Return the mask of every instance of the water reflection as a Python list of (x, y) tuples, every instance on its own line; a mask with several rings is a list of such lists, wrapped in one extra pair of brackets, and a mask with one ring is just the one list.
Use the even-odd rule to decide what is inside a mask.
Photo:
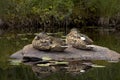
[[(0, 56), (1, 54), (0, 59), (0, 80), (38, 80), (36, 76), (34, 75), (32, 70), (31, 67), (22, 65), (18, 66), (10, 66), (8, 62), (9, 56), (13, 53), (20, 49), (27, 44), (31, 43), (32, 40), (34, 36), (25, 36), (23, 37), (25, 40), (21, 39), (21, 37), (13, 38), (9, 38), (11, 39), (4, 37), (0, 38)], [(115, 64), (115, 63), (108, 64), (103, 62), (94, 62), (98, 64), (103, 64), (108, 66), (106, 68), (102, 68), (100, 69), (94, 68), (90, 70), (86, 73), (82, 74), (82, 76), (78, 76), (74, 78), (70, 78), (72, 77), (68, 75), (70, 74), (62, 75), (64, 74), (60, 74), (58, 75), (57, 73), (52, 75), (46, 79), (49, 80), (54, 80), (59, 79), (57, 80), (63, 79), (63, 80), (67, 79), (80, 80), (88, 80), (86, 79), (95, 80), (120, 80), (120, 76), (119, 78), (120, 72), (120, 63)], [(109, 47), (109, 48), (118, 52), (120, 52), (120, 37), (117, 35), (112, 33), (103, 35), (98, 34), (98, 32), (91, 32), (89, 33), (85, 33), (87, 34), (92, 38), (93, 38), (95, 42), (94, 42), (95, 44), (107, 47)], [(29, 40), (26, 40), (27, 38)], [(64, 75), (64, 79), (63, 77)]]

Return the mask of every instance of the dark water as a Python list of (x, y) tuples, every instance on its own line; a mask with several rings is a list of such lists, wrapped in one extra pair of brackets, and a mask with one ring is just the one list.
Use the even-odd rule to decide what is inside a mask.
[[(34, 74), (32, 70), (31, 71), (31, 67), (22, 65), (15, 66), (11, 66), (8, 61), (10, 55), (23, 47), (24, 45), (29, 44), (30, 44), (34, 36), (28, 36), (16, 37), (13, 35), (6, 35), (8, 36), (0, 37), (0, 80), (39, 80)], [(60, 73), (54, 73), (42, 80), (120, 80), (120, 63), (111, 63), (106, 65), (108, 66), (104, 68), (93, 68), (87, 72), (81, 75), (74, 76), (74, 77), (68, 74)], [(120, 37), (118, 35), (111, 33), (112, 34), (107, 34), (101, 35), (97, 33), (99, 32), (90, 32), (88, 35), (93, 38), (94, 42), (95, 40), (94, 44), (95, 44), (107, 47), (120, 53)], [(103, 64), (105, 62), (98, 62), (99, 64)]]

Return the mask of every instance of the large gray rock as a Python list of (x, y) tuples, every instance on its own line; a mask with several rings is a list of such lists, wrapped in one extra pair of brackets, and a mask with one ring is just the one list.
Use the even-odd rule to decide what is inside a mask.
[(23, 56), (31, 57), (35, 57), (39, 58), (44, 57), (49, 57), (53, 59), (58, 60), (71, 59), (71, 58), (75, 59), (86, 60), (99, 60), (114, 61), (119, 61), (120, 57), (120, 54), (116, 52), (105, 47), (103, 47), (95, 45), (90, 45), (95, 48), (91, 51), (83, 50), (82, 50), (71, 47), (67, 48), (64, 52), (54, 52), (44, 51), (40, 51), (36, 49), (35, 50), (31, 44), (27, 45), (23, 48)]
[(23, 52), (22, 49), (16, 52), (9, 57), (12, 59), (17, 59), (22, 60), (23, 56)]
[(83, 50), (82, 50), (71, 47), (67, 48), (64, 52), (54, 52), (44, 51), (40, 51), (34, 48), (33, 48), (31, 44), (27, 45), (22, 49), (11, 55), (10, 58), (21, 59), (24, 57), (35, 57), (39, 58), (44, 57), (49, 57), (56, 60), (71, 59), (71, 58), (75, 59), (86, 60), (99, 60), (114, 61), (119, 61), (120, 57), (120, 54), (116, 52), (105, 47), (97, 46), (98, 45), (93, 45), (91, 46), (95, 48), (91, 51)]

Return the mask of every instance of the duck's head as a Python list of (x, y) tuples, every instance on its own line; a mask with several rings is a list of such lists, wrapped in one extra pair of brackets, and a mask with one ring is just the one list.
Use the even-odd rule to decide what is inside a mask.
[(77, 28), (73, 28), (72, 27), (71, 32), (76, 31), (78, 31)]
[(70, 33), (75, 34), (79, 33), (77, 32), (79, 31), (75, 28), (71, 29)]
[(39, 33), (37, 36), (36, 34), (35, 40), (38, 40), (46, 36), (46, 33), (44, 32)]

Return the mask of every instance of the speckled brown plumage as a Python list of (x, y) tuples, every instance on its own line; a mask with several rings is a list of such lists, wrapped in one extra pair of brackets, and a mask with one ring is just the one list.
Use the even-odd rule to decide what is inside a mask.
[(92, 48), (88, 46), (92, 44), (93, 44), (92, 38), (91, 40), (88, 36), (87, 36), (83, 34), (79, 33), (79, 31), (78, 30), (74, 28), (75, 29), (72, 29), (68, 35), (66, 37), (66, 43), (73, 46), (74, 48), (85, 49), (92, 49)]
[(33, 47), (40, 50), (49, 51), (64, 51), (64, 49), (68, 48), (66, 47), (64, 46), (66, 45), (64, 41), (63, 41), (59, 38), (51, 37), (53, 36), (48, 36), (48, 35), (44, 33), (40, 33), (33, 39), (32, 43)]

